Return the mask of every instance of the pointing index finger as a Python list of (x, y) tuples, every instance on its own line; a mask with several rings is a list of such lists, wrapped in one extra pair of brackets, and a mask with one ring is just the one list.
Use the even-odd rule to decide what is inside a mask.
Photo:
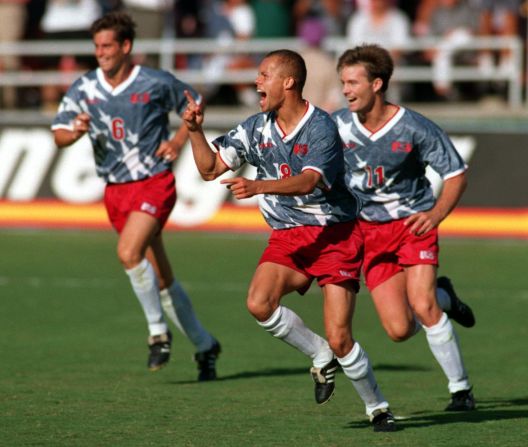
[(184, 94), (188, 101), (190, 105), (195, 106), (196, 104), (196, 102), (188, 90), (184, 90)]

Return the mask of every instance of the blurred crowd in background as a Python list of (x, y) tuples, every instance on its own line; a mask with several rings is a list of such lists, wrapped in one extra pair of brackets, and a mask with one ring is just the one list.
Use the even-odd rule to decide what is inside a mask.
[[(499, 82), (455, 84), (449, 77), (448, 52), (476, 36), (519, 36), (526, 48), (528, 0), (0, 0), (0, 41), (90, 39), (89, 28), (92, 22), (106, 12), (119, 9), (129, 12), (138, 25), (137, 39), (179, 38), (214, 38), (226, 42), (235, 39), (288, 38), (298, 37), (306, 44), (303, 52), (309, 72), (305, 93), (312, 102), (330, 112), (340, 105), (341, 95), (333, 57), (320, 46), (326, 37), (343, 37), (352, 46), (366, 42), (405, 47), (406, 42), (414, 37), (433, 37), (444, 43), (433, 50), (423, 51), (392, 51), (396, 64), (430, 65), (433, 69), (431, 83), (393, 85), (394, 99), (400, 101), (443, 101), (476, 100), (490, 94), (504, 95), (505, 86)], [(96, 66), (93, 56), (29, 57), (22, 55), (0, 57), (0, 72), (23, 70), (87, 70)], [(48, 85), (37, 88), (3, 87), (0, 93), (1, 108), (38, 108), (55, 111), (63, 91), (59, 86)], [(175, 55), (174, 68), (204, 69), (209, 71), (240, 68), (257, 68), (258, 62), (254, 54), (230, 56)], [(256, 104), (254, 87), (247, 85), (217, 85), (205, 91), (207, 101), (212, 104), (247, 105)], [(484, 71), (495, 65), (506, 71), (511, 68), (511, 55), (506, 51), (458, 52), (456, 56)], [(155, 66), (160, 62), (155, 55), (138, 56), (138, 63)]]

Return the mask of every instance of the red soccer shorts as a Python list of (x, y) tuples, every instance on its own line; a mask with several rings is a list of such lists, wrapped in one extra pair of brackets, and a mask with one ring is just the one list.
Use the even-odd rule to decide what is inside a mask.
[(403, 267), (422, 264), (438, 265), (438, 230), (434, 229), (421, 236), (414, 235), (409, 232), (409, 228), (404, 225), (405, 218), (384, 223), (369, 222), (359, 219), (359, 226), (363, 234), (364, 242), (364, 253), (363, 270), (367, 287), (371, 290), (399, 272), (403, 271)]
[[(327, 226), (302, 226), (281, 230), (273, 230), (267, 246), (262, 255), (259, 263), (270, 262), (286, 266), (303, 274), (311, 280), (316, 278), (320, 287), (326, 284), (336, 284), (346, 281), (352, 281), (356, 290), (359, 290), (359, 282), (362, 253), (362, 244), (361, 235), (356, 220)], [(302, 295), (308, 288), (299, 291)]]
[(176, 202), (176, 194), (174, 174), (170, 171), (164, 171), (149, 178), (138, 181), (129, 182), (120, 184), (107, 184), (105, 189), (104, 200), (105, 205), (109, 219), (115, 229), (120, 233), (132, 211), (138, 211), (146, 213), (156, 218), (160, 224), (160, 230), (164, 226)]

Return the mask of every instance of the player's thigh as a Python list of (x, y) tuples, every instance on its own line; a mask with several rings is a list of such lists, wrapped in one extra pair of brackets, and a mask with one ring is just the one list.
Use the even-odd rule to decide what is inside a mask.
[(410, 266), (405, 268), (407, 291), (409, 302), (414, 312), (423, 324), (430, 326), (435, 324), (440, 319), (442, 312), (438, 305), (436, 297), (436, 266), (427, 264), (422, 264)]
[(248, 307), (252, 310), (261, 307), (275, 310), (282, 297), (287, 294), (297, 290), (302, 290), (310, 283), (310, 279), (305, 275), (289, 267), (279, 264), (271, 262), (263, 262), (257, 267), (250, 284), (248, 294)]
[(374, 288), (371, 292), (371, 296), (376, 310), (382, 326), (389, 337), (395, 341), (400, 341), (404, 340), (413, 334), (415, 325), (413, 312), (409, 304), (406, 292), (406, 280), (404, 271), (400, 271)]
[(117, 249), (120, 260), (127, 268), (131, 268), (139, 263), (145, 256), (147, 248), (150, 244), (154, 236), (159, 231), (159, 224), (156, 218), (143, 212), (133, 211), (130, 214), (120, 234)]

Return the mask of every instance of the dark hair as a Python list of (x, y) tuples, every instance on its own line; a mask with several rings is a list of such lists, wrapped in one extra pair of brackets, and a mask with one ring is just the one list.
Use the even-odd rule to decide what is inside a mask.
[(120, 11), (113, 11), (94, 21), (90, 29), (92, 37), (97, 33), (104, 30), (113, 30), (117, 41), (122, 44), (126, 39), (133, 43), (136, 33), (135, 31), (136, 25), (132, 19), (127, 13)]
[(305, 85), (307, 73), (305, 62), (301, 55), (294, 51), (286, 49), (280, 49), (268, 53), (264, 58), (273, 57), (280, 58), (281, 67), (287, 75), (294, 78), (297, 90), (301, 92)]
[(387, 90), (394, 68), (394, 62), (389, 52), (384, 48), (375, 44), (364, 44), (345, 51), (340, 57), (337, 64), (337, 68), (338, 72), (348, 66), (360, 64), (364, 66), (367, 72), (368, 78), (371, 81), (377, 78), (381, 79), (383, 83), (381, 90), (383, 93)]

